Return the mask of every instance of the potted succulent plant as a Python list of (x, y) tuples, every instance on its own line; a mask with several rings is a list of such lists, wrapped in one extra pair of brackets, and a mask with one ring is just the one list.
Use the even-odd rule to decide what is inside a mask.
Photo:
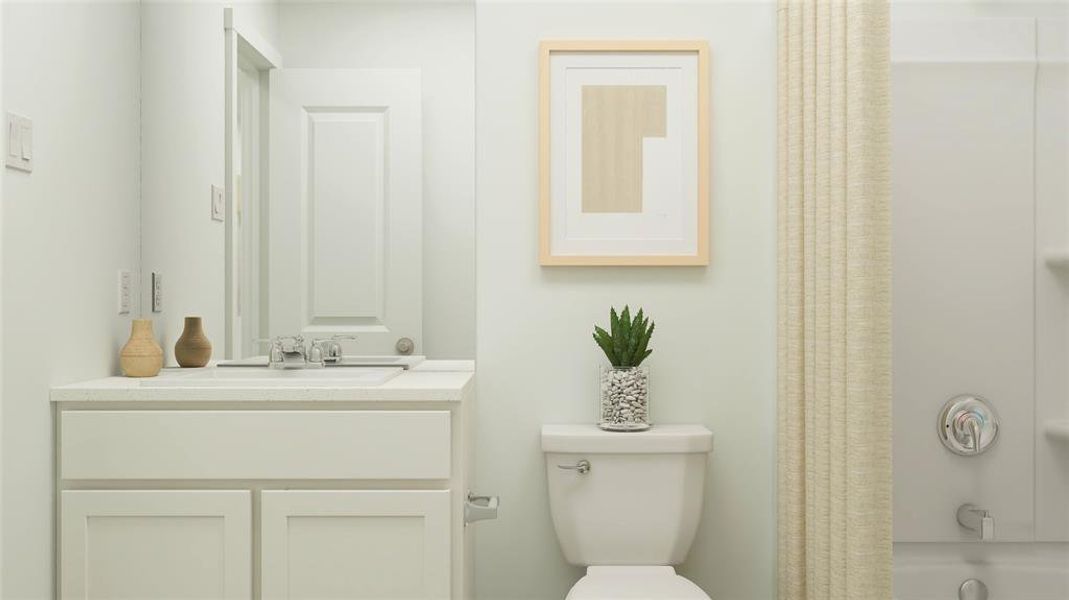
[(599, 428), (614, 431), (640, 431), (650, 428), (649, 391), (649, 370), (640, 364), (652, 353), (649, 342), (656, 325), (641, 310), (632, 318), (629, 307), (618, 314), (614, 307), (610, 309), (610, 326), (608, 331), (599, 326), (594, 327), (593, 338), (609, 360), (610, 365), (599, 368)]

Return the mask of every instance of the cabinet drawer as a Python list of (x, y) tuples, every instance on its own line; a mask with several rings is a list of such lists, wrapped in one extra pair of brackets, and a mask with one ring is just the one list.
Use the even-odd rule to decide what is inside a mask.
[(450, 478), (450, 411), (152, 411), (62, 411), (60, 435), (60, 478), (65, 479), (444, 479)]

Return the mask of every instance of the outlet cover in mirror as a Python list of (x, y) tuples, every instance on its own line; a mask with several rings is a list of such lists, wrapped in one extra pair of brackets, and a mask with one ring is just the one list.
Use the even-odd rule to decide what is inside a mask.
[(223, 189), (214, 185), (211, 188), (211, 216), (213, 220), (221, 222), (224, 221), (224, 208), (225, 206)]

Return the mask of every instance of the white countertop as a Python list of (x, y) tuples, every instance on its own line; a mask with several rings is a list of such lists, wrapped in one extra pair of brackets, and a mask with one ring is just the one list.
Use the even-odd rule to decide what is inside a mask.
[(164, 402), (171, 401), (223, 402), (302, 401), (389, 401), (460, 402), (473, 386), (474, 372), (467, 361), (425, 361), (418, 369), (405, 371), (380, 385), (368, 387), (347, 386), (342, 383), (331, 381), (309, 381), (307, 386), (229, 385), (225, 387), (184, 385), (180, 387), (168, 387), (159, 379), (187, 374), (191, 369), (168, 368), (163, 370), (150, 387), (141, 385), (141, 378), (111, 377), (53, 387), (50, 396), (52, 402), (84, 402), (88, 401), (111, 402), (146, 401)]

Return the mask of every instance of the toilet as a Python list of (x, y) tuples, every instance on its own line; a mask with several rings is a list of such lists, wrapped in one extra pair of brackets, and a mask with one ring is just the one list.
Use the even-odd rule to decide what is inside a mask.
[(698, 586), (676, 573), (673, 567), (684, 560), (693, 541), (701, 515), (708, 455), (712, 449), (712, 433), (702, 425), (656, 425), (643, 432), (606, 432), (593, 425), (543, 425), (541, 439), (545, 460), (551, 516), (562, 551), (568, 563), (586, 567), (586, 574), (570, 590), (565, 600), (615, 600), (631, 598), (650, 600), (710, 600)]

